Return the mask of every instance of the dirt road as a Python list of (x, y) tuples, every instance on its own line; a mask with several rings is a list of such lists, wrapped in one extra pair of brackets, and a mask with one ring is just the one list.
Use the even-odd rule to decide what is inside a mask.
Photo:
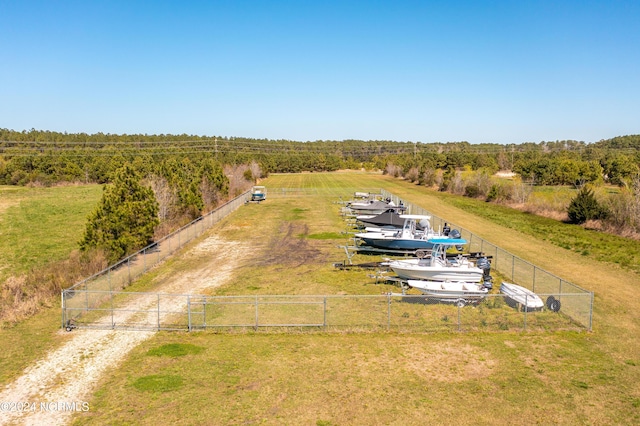
[[(101, 377), (121, 362), (133, 348), (153, 335), (154, 331), (126, 331), (78, 329), (67, 343), (26, 369), (23, 374), (0, 393), (0, 401), (15, 405), (4, 406), (0, 416), (0, 425), (16, 424), (35, 425), (62, 425), (67, 423), (75, 411), (90, 410), (87, 402)], [(219, 286), (230, 280), (234, 271), (250, 252), (243, 243), (223, 240), (215, 235), (203, 240), (181, 256), (203, 258), (201, 266), (186, 273), (172, 274), (163, 278), (163, 283), (156, 292), (186, 294), (199, 294), (205, 290)], [(153, 304), (154, 298), (142, 296), (130, 302), (125, 309), (146, 310)], [(169, 312), (184, 309), (183, 298), (175, 298), (162, 307)], [(116, 322), (126, 322), (128, 316), (136, 315), (136, 312), (122, 312), (115, 318)]]

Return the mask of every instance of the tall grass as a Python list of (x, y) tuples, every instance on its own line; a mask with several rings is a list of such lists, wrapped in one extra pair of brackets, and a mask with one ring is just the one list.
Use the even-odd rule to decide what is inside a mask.
[(82, 256), (77, 251), (77, 243), (82, 235), (87, 216), (94, 208), (102, 193), (101, 185), (81, 185), (46, 188), (0, 187), (0, 284), (0, 326), (12, 324), (32, 315), (43, 307), (51, 306), (61, 289), (105, 266), (104, 257), (98, 253)]

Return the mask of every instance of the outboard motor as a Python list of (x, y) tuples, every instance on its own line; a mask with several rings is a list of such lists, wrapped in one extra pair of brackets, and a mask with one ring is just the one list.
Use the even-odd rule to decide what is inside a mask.
[[(455, 229), (453, 229), (449, 232), (448, 237), (454, 239), (459, 239), (461, 238), (461, 234), (459, 230)], [(455, 246), (458, 251), (462, 251), (463, 249), (463, 247), (459, 245), (457, 245)]]
[(420, 229), (425, 231), (426, 232), (430, 231), (430, 224), (429, 220), (425, 219), (421, 219), (417, 224)]
[(476, 263), (477, 267), (483, 270), (483, 286), (489, 289), (491, 289), (493, 285), (492, 283), (493, 279), (490, 274), (491, 267), (490, 262), (487, 257), (483, 257), (478, 259)]

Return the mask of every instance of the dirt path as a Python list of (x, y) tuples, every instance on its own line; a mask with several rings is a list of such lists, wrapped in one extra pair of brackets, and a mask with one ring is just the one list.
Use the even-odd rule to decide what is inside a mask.
[[(0, 393), (0, 402), (27, 403), (26, 412), (18, 412), (19, 405), (4, 407), (0, 415), (0, 425), (11, 424), (40, 425), (62, 425), (68, 422), (75, 410), (82, 411), (91, 408), (84, 404), (90, 397), (101, 376), (119, 364), (133, 348), (153, 335), (154, 331), (123, 331), (78, 329), (68, 342), (25, 370), (23, 374)], [(225, 241), (215, 235), (202, 241), (187, 252), (184, 257), (202, 257), (203, 261), (200, 268), (196, 268), (187, 273), (171, 275), (157, 291), (164, 293), (198, 294), (227, 282), (249, 252), (244, 243)], [(156, 299), (142, 296), (130, 303), (125, 309), (148, 310)], [(163, 310), (174, 311), (184, 309), (183, 298), (174, 298), (162, 306)], [(136, 312), (120, 312), (115, 321), (125, 322)]]

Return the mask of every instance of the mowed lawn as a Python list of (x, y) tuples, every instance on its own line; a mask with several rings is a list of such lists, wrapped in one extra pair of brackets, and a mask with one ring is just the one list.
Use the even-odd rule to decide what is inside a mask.
[[(272, 175), (262, 183), (274, 193), (265, 203), (245, 205), (209, 232), (226, 239), (252, 241), (256, 263), (243, 264), (229, 284), (216, 290), (214, 294), (378, 294), (389, 289), (374, 284), (365, 271), (335, 271), (331, 262), (344, 260), (344, 254), (336, 246), (345, 242), (339, 234), (345, 228), (336, 203), (346, 190), (384, 188), (569, 281), (595, 292), (593, 332), (405, 333), (267, 333), (161, 332), (131, 352), (124, 363), (101, 379), (89, 402), (90, 411), (76, 414), (74, 424), (313, 424), (317, 425), (532, 424), (640, 424), (640, 306), (635, 293), (640, 277), (623, 266), (599, 260), (592, 255), (561, 247), (553, 238), (535, 238), (525, 231), (530, 215), (515, 212), (518, 225), (510, 228), (510, 214), (496, 208), (496, 216), (477, 214), (487, 203), (471, 208), (450, 195), (430, 191), (398, 179), (367, 173), (342, 172)], [(0, 380), (3, 384), (21, 374), (23, 368), (66, 340), (71, 334), (59, 331), (60, 309), (57, 305), (11, 329), (1, 330)], [(50, 232), (24, 230), (25, 238), (37, 240), (61, 256), (73, 249), (84, 228), (84, 213), (74, 222), (35, 216)], [(0, 222), (21, 203), (17, 193), (0, 192)], [(68, 195), (50, 197), (46, 190), (41, 194), (52, 203), (90, 198), (83, 187), (70, 187)], [(275, 195), (275, 188), (304, 188), (307, 194), (282, 199)], [(562, 223), (544, 222), (550, 234), (557, 235)], [(11, 250), (22, 249), (24, 242), (19, 240), (5, 246)], [(293, 251), (286, 243), (285, 235), (297, 237)], [(97, 203), (101, 189), (96, 186), (91, 195)], [(61, 216), (60, 209), (35, 209)], [(63, 243), (50, 242), (54, 235), (62, 236)], [(132, 287), (144, 291), (144, 280)], [(2, 187), (2, 191), (21, 191), (25, 189)], [(164, 268), (182, 268), (171, 261)], [(45, 259), (33, 259), (34, 264), (46, 263)], [(153, 273), (164, 275), (160, 267)]]
[[(450, 197), (393, 178), (367, 173), (340, 173), (274, 175), (263, 181), (272, 195), (264, 203), (245, 205), (209, 232), (225, 239), (252, 241), (254, 263), (245, 263), (228, 284), (216, 290), (214, 294), (372, 294), (387, 290), (375, 285), (365, 271), (336, 271), (331, 263), (345, 258), (337, 245), (345, 243), (339, 233), (345, 229), (337, 201), (344, 190), (384, 188), (569, 281), (595, 292), (593, 332), (405, 333), (270, 333), (160, 332), (132, 351), (123, 364), (101, 379), (90, 401), (90, 411), (76, 414), (73, 424), (309, 424), (313, 425), (534, 424), (640, 424), (640, 304), (636, 295), (639, 275), (624, 268), (576, 252), (453, 206)], [(277, 188), (308, 188), (304, 195), (284, 198), (276, 196)], [(282, 238), (289, 235), (296, 244)]]

